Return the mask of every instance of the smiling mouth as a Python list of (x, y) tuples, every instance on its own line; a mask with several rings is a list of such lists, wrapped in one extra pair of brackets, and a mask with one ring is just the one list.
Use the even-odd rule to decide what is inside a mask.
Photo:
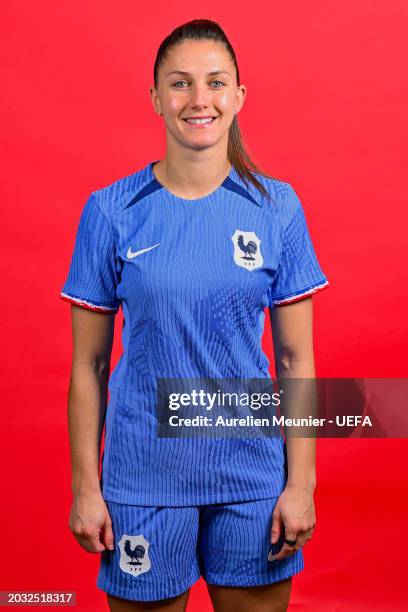
[(188, 124), (191, 125), (208, 125), (214, 122), (217, 117), (208, 117), (204, 118), (186, 118), (182, 119)]

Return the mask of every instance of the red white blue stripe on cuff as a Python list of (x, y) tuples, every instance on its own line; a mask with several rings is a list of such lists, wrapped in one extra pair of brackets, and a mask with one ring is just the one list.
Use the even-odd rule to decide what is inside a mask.
[(117, 307), (113, 307), (97, 305), (87, 300), (82, 299), (71, 296), (61, 291), (60, 295), (61, 299), (76, 305), (98, 312), (104, 312), (102, 313), (113, 312), (117, 312), (118, 308)]
[(317, 292), (329, 286), (329, 282), (326, 281), (309, 289), (299, 294), (295, 295), (291, 297), (285, 298), (278, 300), (273, 300), (273, 304), (277, 306), (288, 304), (304, 299)]

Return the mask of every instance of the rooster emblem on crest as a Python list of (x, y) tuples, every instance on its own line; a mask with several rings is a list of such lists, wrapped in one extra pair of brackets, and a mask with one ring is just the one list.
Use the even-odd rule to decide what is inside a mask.
[(257, 246), (255, 242), (250, 240), (245, 246), (243, 235), (241, 233), (238, 237), (238, 245), (241, 250), (245, 253), (243, 257), (244, 259), (248, 259), (254, 261), (255, 257), (251, 256), (257, 252)]
[(260, 250), (260, 245), (261, 243), (259, 239), (253, 231), (243, 231), (237, 229), (231, 238), (234, 245), (234, 260), (236, 264), (250, 271), (258, 268), (263, 265), (263, 259)]
[(131, 560), (127, 563), (130, 565), (143, 565), (138, 559), (142, 559), (145, 555), (145, 549), (141, 544), (137, 545), (132, 551), (131, 544), (131, 540), (127, 539), (124, 544), (124, 550), (127, 555)]
[(151, 567), (151, 563), (148, 554), (150, 543), (141, 535), (133, 536), (125, 534), (124, 533), (119, 543), (121, 555), (119, 566), (121, 570), (136, 576), (148, 571)]

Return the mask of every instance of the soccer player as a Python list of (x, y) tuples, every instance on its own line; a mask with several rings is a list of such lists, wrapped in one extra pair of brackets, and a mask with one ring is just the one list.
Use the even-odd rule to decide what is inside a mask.
[[(162, 379), (270, 379), (269, 362), (261, 347), (265, 307), (270, 309), (277, 376), (315, 377), (312, 338), (312, 295), (329, 284), (317, 261), (300, 200), (290, 184), (264, 174), (250, 159), (242, 142), (237, 116), (244, 103), (247, 88), (241, 84), (235, 54), (220, 25), (208, 20), (194, 20), (175, 29), (161, 44), (154, 67), (154, 86), (150, 90), (153, 107), (163, 120), (166, 132), (166, 156), (90, 194), (81, 213), (69, 272), (60, 296), (71, 304), (74, 348), (69, 397), (69, 421), (74, 495), (69, 526), (83, 548), (102, 555), (96, 586), (106, 592), (110, 610), (185, 610), (191, 586), (203, 575), (215, 610), (284, 610), (289, 602), (292, 576), (304, 568), (302, 549), (314, 530), (315, 447), (313, 439), (242, 435), (232, 436), (158, 436), (158, 384)], [(115, 314), (123, 310), (123, 354), (109, 378)], [(258, 116), (261, 129), (267, 130), (270, 111), (264, 105)], [(102, 429), (106, 426), (101, 478), (98, 471)]]

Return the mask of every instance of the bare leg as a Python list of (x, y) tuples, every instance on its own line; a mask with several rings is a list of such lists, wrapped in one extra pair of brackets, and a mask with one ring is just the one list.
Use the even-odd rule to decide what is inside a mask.
[(289, 604), (292, 582), (292, 577), (269, 585), (256, 586), (252, 587), (226, 587), (207, 584), (208, 591), (214, 608), (214, 612), (247, 612), (250, 610), (256, 610), (256, 612), (286, 612)]
[(190, 588), (188, 591), (176, 597), (154, 601), (135, 601), (124, 599), (108, 594), (107, 595), (108, 604), (111, 612), (136, 612), (148, 610), (160, 610), (160, 612), (185, 612), (190, 592)]

